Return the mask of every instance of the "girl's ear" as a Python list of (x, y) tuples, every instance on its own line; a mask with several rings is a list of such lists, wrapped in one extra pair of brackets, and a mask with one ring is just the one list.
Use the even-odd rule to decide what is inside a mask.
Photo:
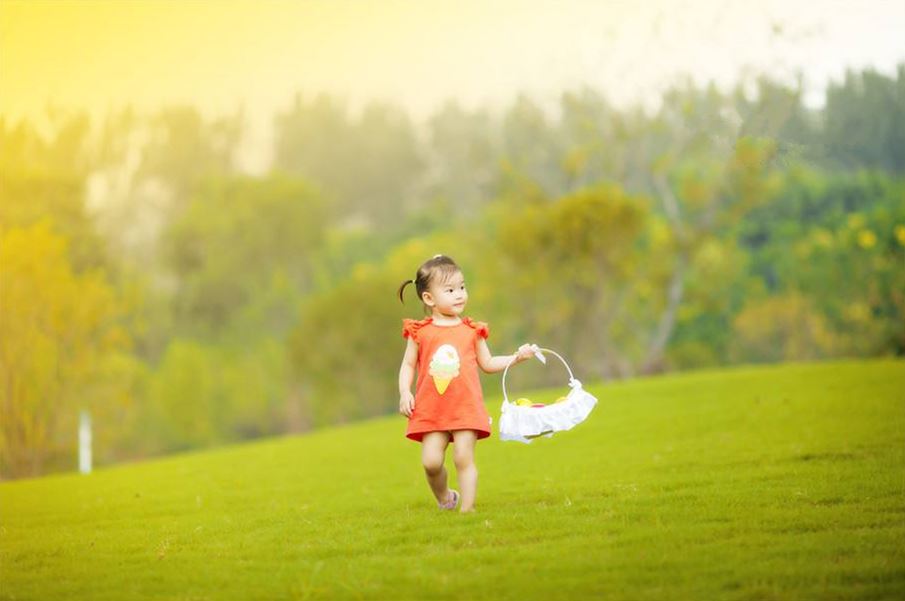
[(432, 296), (430, 292), (426, 291), (422, 293), (422, 302), (429, 307), (433, 307), (435, 303)]

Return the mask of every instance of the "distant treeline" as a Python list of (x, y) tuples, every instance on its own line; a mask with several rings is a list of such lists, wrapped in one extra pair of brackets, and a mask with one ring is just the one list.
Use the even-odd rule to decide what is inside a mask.
[[(372, 104), (355, 114), (333, 96), (300, 97), (274, 119), (273, 167), (265, 176), (248, 176), (236, 167), (245, 123), (243, 114), (207, 119), (193, 107), (170, 107), (148, 116), (125, 108), (94, 124), (84, 113), (49, 113), (50, 135), (28, 122), (0, 119), (0, 477), (9, 478), (74, 468), (78, 410), (91, 410), (101, 464), (390, 414), (397, 407), (396, 375), (403, 347), (400, 319), (421, 314), (413, 294), (402, 307), (394, 291), (427, 258), (443, 251), (462, 264), (471, 292), (468, 314), (491, 324), (490, 348), (502, 354), (529, 340), (564, 352), (582, 378), (621, 378), (646, 373), (744, 363), (905, 354), (905, 65), (892, 77), (865, 70), (830, 86), (822, 109), (805, 107), (802, 90), (762, 78), (753, 95), (685, 85), (665, 93), (659, 110), (617, 110), (596, 90), (565, 92), (555, 115), (523, 96), (501, 113), (447, 104), (420, 126), (396, 105)], [(521, 370), (519, 386), (562, 383), (562, 373), (536, 368)], [(484, 383), (491, 394), (499, 380)]]

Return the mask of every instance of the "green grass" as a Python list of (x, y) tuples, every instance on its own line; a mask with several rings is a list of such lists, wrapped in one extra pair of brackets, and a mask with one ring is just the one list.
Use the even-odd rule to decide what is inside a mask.
[[(601, 401), (589, 420), (574, 430), (527, 446), (491, 438), (478, 444), (480, 479), (477, 514), (439, 513), (430, 497), (419, 463), (419, 445), (403, 439), (404, 418), (387, 418), (318, 432), (99, 470), (91, 476), (67, 475), (0, 484), (0, 599), (545, 599), (905, 599), (905, 362), (884, 360), (783, 366), (692, 373), (589, 388)], [(489, 405), (497, 416), (498, 399)]]

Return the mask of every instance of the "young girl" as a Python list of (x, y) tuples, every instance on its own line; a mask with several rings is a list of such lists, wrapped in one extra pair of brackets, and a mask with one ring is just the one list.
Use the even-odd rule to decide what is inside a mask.
[[(491, 435), (491, 420), (485, 408), (477, 367), (488, 373), (501, 372), (511, 361), (520, 362), (532, 357), (537, 349), (534, 345), (523, 344), (514, 356), (492, 356), (485, 340), (489, 335), (488, 325), (462, 316), (468, 296), (463, 275), (456, 263), (447, 256), (437, 255), (419, 267), (416, 279), (403, 282), (398, 292), (401, 302), (406, 285), (414, 283), (417, 295), (431, 316), (419, 321), (403, 319), (403, 337), (408, 340), (399, 375), (400, 412), (409, 418), (406, 437), (422, 443), (422, 463), (431, 489), (441, 509), (453, 510), (459, 505), (460, 493), (448, 488), (444, 463), (446, 447), (454, 442), (454, 457), (461, 494), (461, 512), (473, 512), (478, 474), (474, 461), (474, 449), (477, 440)], [(415, 396), (410, 391), (416, 368), (418, 373)]]

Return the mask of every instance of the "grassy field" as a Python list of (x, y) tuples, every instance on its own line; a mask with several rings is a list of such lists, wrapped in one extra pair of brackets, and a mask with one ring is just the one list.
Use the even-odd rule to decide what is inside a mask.
[[(527, 446), (491, 438), (478, 444), (479, 490), (477, 514), (439, 513), (429, 495), (419, 463), (419, 445), (403, 439), (404, 418), (387, 418), (314, 433), (100, 470), (90, 476), (67, 475), (0, 484), (0, 599), (534, 599), (905, 599), (905, 363), (886, 360), (784, 366), (692, 373), (589, 388), (601, 401), (589, 420), (574, 430)], [(489, 405), (497, 416), (498, 399)]]

